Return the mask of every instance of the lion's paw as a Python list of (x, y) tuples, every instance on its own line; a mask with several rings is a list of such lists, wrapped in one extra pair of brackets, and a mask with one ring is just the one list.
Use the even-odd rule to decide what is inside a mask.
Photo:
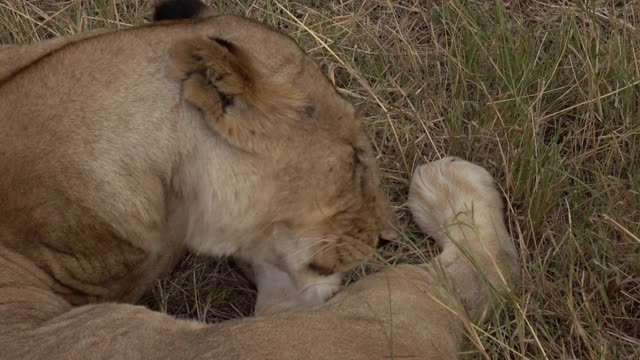
[[(489, 211), (493, 212), (502, 211), (502, 202), (493, 178), (484, 168), (470, 162), (454, 157), (447, 157), (418, 167), (414, 173), (411, 184), (409, 196), (409, 206), (415, 220), (423, 231), (439, 240), (442, 238), (442, 230), (452, 224), (469, 219), (469, 214), (473, 213), (475, 218)], [(461, 219), (462, 215), (466, 215), (465, 219)]]

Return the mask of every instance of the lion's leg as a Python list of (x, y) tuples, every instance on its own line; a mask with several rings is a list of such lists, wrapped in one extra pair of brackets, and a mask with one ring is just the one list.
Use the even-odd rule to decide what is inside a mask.
[(187, 346), (189, 333), (207, 326), (193, 322), (180, 321), (163, 314), (151, 311), (142, 307), (120, 304), (103, 304), (74, 307), (50, 289), (57, 284), (47, 273), (36, 266), (28, 259), (0, 245), (0, 358), (9, 360), (18, 359), (72, 359), (181, 358), (180, 350)]
[[(47, 320), (27, 321), (28, 326), (21, 325), (24, 319), (12, 326), (0, 325), (0, 354), (3, 359), (184, 359), (200, 358), (221, 359), (375, 359), (412, 356), (416, 358), (453, 358), (462, 340), (462, 332), (456, 317), (438, 308), (439, 289), (429, 283), (427, 272), (415, 266), (401, 266), (366, 278), (352, 286), (328, 305), (316, 311), (278, 314), (225, 322), (211, 325), (181, 320), (138, 306), (119, 304), (102, 304), (81, 306), (60, 313)], [(37, 301), (32, 308), (35, 315), (39, 308)]]
[(82, 305), (30, 328), (0, 332), (0, 344), (3, 359), (137, 359), (188, 358), (194, 354), (196, 349), (186, 349), (191, 345), (187, 335), (206, 326), (195, 322), (177, 320), (167, 315), (152, 311), (140, 306), (118, 304)]
[(499, 291), (509, 288), (517, 276), (518, 268), (517, 252), (504, 224), (503, 205), (501, 197), (490, 174), (480, 166), (454, 157), (449, 157), (422, 166), (417, 169), (412, 180), (409, 198), (409, 206), (415, 220), (423, 231), (435, 238), (442, 249), (442, 253), (430, 267), (430, 271), (442, 275), (454, 291), (455, 296), (460, 298), (476, 321), (480, 321), (488, 315), (492, 288)]
[[(0, 245), (0, 338), (12, 329), (30, 328), (34, 326), (71, 309), (71, 305), (62, 298), (54, 294), (50, 289), (53, 284), (50, 277), (26, 258)], [(0, 350), (0, 358), (2, 358), (2, 350)], [(0, 344), (0, 349), (4, 348)]]

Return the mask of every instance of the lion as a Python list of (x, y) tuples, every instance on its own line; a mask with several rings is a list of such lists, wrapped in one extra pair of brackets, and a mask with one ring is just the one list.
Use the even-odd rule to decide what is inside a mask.
[[(417, 170), (408, 200), (416, 221), (443, 246), (443, 252), (432, 264), (393, 267), (357, 282), (331, 297), (340, 287), (341, 274), (371, 256), (380, 240), (397, 238), (396, 219), (381, 186), (373, 155), (363, 130), (360, 115), (336, 91), (317, 66), (290, 38), (254, 21), (234, 16), (214, 16), (199, 4), (176, 19), (115, 32), (96, 32), (24, 47), (3, 48), (0, 57), (0, 295), (0, 347), (4, 358), (321, 358), (381, 358), (407, 355), (422, 358), (455, 358), (463, 343), (462, 313), (467, 311), (480, 321), (490, 312), (492, 290), (505, 291), (515, 279), (517, 256), (502, 219), (502, 203), (488, 172), (462, 160), (445, 159)], [(170, 269), (186, 249), (210, 255), (231, 255), (251, 264), (259, 291), (255, 317), (213, 325), (181, 320), (133, 304), (155, 279)], [(459, 217), (474, 223), (468, 229), (458, 224)], [(483, 214), (467, 211), (470, 203)], [(177, 0), (159, 3), (179, 7)]]
[[(200, 16), (180, 21), (165, 21), (114, 32), (100, 32), (36, 46), (34, 50), (15, 50), (30, 62), (13, 68), (0, 81), (0, 243), (4, 253), (21, 258), (46, 274), (42, 287), (74, 306), (107, 301), (135, 302), (160, 275), (170, 270), (185, 249), (208, 255), (264, 262), (288, 273), (301, 294), (295, 305), (304, 308), (321, 304), (340, 287), (341, 274), (373, 255), (379, 239), (395, 239), (395, 216), (381, 186), (372, 149), (364, 132), (362, 118), (348, 101), (342, 98), (318, 67), (289, 37), (251, 20), (233, 16)], [(199, 98), (215, 97), (225, 102), (215, 120), (206, 114), (212, 109), (199, 107)], [(193, 91), (192, 81), (206, 80), (212, 87)]]

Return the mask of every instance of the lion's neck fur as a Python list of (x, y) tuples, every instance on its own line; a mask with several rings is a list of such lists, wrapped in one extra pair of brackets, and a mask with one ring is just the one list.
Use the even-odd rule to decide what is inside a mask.
[(198, 145), (198, 149), (186, 157), (177, 171), (173, 185), (177, 198), (170, 220), (170, 226), (180, 232), (186, 246), (196, 252), (221, 256), (231, 255), (254, 239), (259, 238), (274, 216), (263, 209), (272, 209), (276, 206), (267, 206), (273, 192), (268, 186), (269, 182), (264, 179), (270, 175), (258, 172), (259, 167), (254, 165), (257, 160), (252, 155), (237, 150), (215, 137), (209, 129), (205, 129), (196, 136), (208, 138), (195, 140)]

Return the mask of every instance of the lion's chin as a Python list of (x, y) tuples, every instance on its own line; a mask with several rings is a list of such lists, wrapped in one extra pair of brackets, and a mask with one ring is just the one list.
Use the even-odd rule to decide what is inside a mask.
[(329, 276), (316, 276), (306, 279), (301, 283), (292, 279), (290, 275), (273, 265), (266, 263), (254, 264), (258, 294), (254, 314), (256, 316), (272, 314), (283, 312), (311, 310), (326, 303), (341, 287), (341, 283), (342, 275), (337, 273)]

